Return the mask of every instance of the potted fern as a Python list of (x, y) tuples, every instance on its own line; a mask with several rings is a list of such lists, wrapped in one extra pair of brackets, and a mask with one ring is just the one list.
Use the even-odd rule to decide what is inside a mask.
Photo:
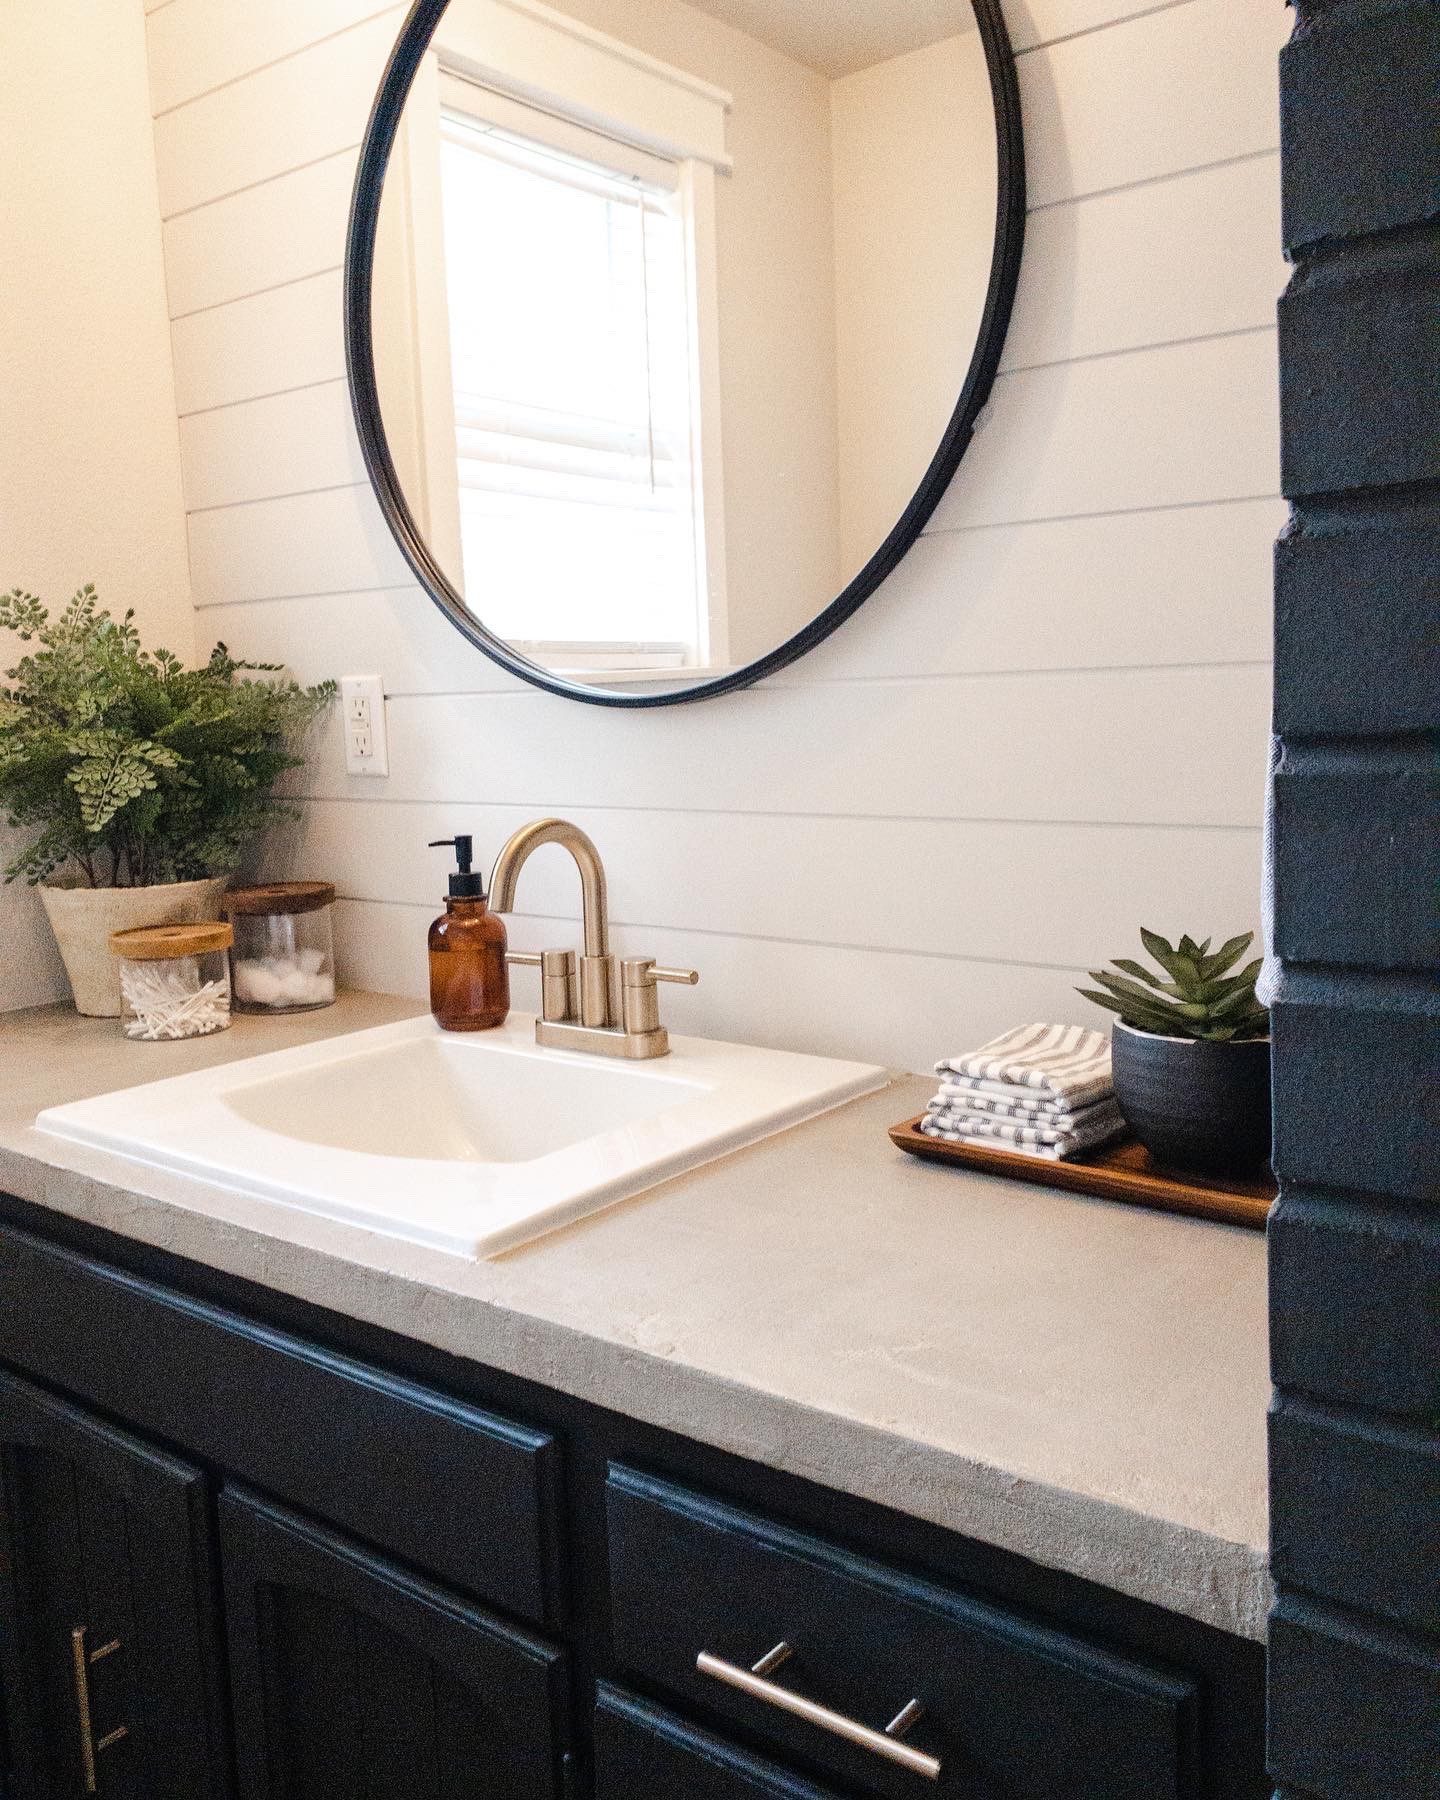
[(1087, 998), (1119, 1015), (1111, 1036), (1115, 1095), (1127, 1122), (1158, 1162), (1196, 1170), (1235, 1174), (1253, 1171), (1268, 1161), (1271, 1141), (1269, 1014), (1254, 992), (1260, 958), (1235, 969), (1253, 942), (1253, 932), (1234, 937), (1215, 950), (1184, 935), (1175, 946), (1155, 932), (1142, 928), (1140, 938), (1161, 973), (1128, 958), (1115, 959), (1114, 971), (1090, 971), (1103, 990), (1078, 989)]
[(218, 644), (203, 668), (189, 670), (168, 650), (144, 651), (130, 613), (117, 620), (100, 607), (93, 585), (84, 587), (55, 619), (38, 598), (17, 590), (0, 598), (0, 626), (32, 645), (0, 687), (0, 809), (29, 839), (4, 876), (39, 887), (81, 1013), (114, 1017), (119, 1011), (117, 980), (107, 941), (112, 930), (217, 918), (223, 888), (250, 841), (268, 825), (294, 811), (272, 795), (278, 777), (301, 763), (293, 744), (334, 695), (333, 683), (307, 688), (275, 677), (274, 666), (240, 662)]

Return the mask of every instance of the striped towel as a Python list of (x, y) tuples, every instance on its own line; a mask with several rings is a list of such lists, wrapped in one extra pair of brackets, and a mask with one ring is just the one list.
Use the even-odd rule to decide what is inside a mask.
[(935, 1066), (941, 1076), (1032, 1090), (1036, 1099), (1044, 1101), (1062, 1100), (1072, 1109), (1100, 1100), (1112, 1092), (1110, 1045), (1104, 1033), (1080, 1027), (1039, 1023), (1016, 1028), (970, 1053), (942, 1060)]
[(981, 1140), (995, 1147), (1022, 1149), (1052, 1149), (1060, 1156), (1075, 1154), (1108, 1142), (1122, 1132), (1126, 1122), (1113, 1098), (1082, 1109), (1060, 1120), (1040, 1121), (1012, 1120), (931, 1103), (920, 1129), (928, 1135), (966, 1141)]
[(922, 1134), (946, 1141), (960, 1143), (973, 1147), (991, 1150), (1003, 1148), (1015, 1154), (1052, 1162), (1064, 1160), (1075, 1152), (1056, 1145), (998, 1145), (993, 1139), (966, 1136), (932, 1127), (927, 1120), (920, 1125)]
[(947, 1077), (941, 1081), (937, 1098), (948, 1106), (1024, 1119), (1058, 1119), (1073, 1116), (1073, 1109), (1065, 1100), (1040, 1098), (1035, 1091), (997, 1083), (975, 1082), (956, 1077)]

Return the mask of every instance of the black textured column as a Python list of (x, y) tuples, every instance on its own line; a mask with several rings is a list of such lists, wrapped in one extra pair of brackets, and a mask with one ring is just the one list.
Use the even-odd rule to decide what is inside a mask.
[(1331, 1800), (1434, 1800), (1440, 1793), (1440, 965), (1440, 0), (1296, 0), (1297, 28), (1281, 59), (1286, 241), (1295, 271), (1280, 308), (1284, 485), (1293, 519), (1277, 550), (1276, 728), (1284, 750), (1275, 782), (1276, 947), (1284, 965), (1275, 1013), (1276, 1165), (1282, 1192), (1270, 1226), (1272, 1365), (1277, 1390), (1271, 1420), (1272, 1557), (1278, 1596), (1271, 1622), (1269, 1757), (1281, 1794)]

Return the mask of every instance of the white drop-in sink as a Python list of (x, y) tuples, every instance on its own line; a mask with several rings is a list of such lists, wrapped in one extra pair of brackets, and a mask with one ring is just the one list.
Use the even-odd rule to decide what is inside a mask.
[(538, 1047), (531, 1017), (513, 1013), (502, 1029), (469, 1035), (446, 1034), (425, 1017), (257, 1057), (46, 1110), (35, 1121), (40, 1131), (211, 1180), (292, 1209), (322, 1214), (472, 1258), (493, 1255), (886, 1084), (879, 1067), (691, 1038), (673, 1037), (670, 1056), (634, 1063)]

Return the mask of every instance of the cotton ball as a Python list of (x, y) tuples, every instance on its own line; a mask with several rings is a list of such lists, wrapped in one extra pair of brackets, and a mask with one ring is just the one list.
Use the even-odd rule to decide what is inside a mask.
[(235, 968), (235, 984), (237, 993), (243, 1001), (254, 1005), (273, 1006), (281, 1001), (281, 979), (263, 962), (241, 962)]
[(323, 964), (324, 958), (322, 950), (312, 948), (301, 949), (296, 959), (299, 967), (307, 976), (318, 976)]
[(311, 979), (303, 970), (291, 965), (280, 979), (280, 992), (285, 1002), (293, 1004), (305, 1004), (311, 1000)]

